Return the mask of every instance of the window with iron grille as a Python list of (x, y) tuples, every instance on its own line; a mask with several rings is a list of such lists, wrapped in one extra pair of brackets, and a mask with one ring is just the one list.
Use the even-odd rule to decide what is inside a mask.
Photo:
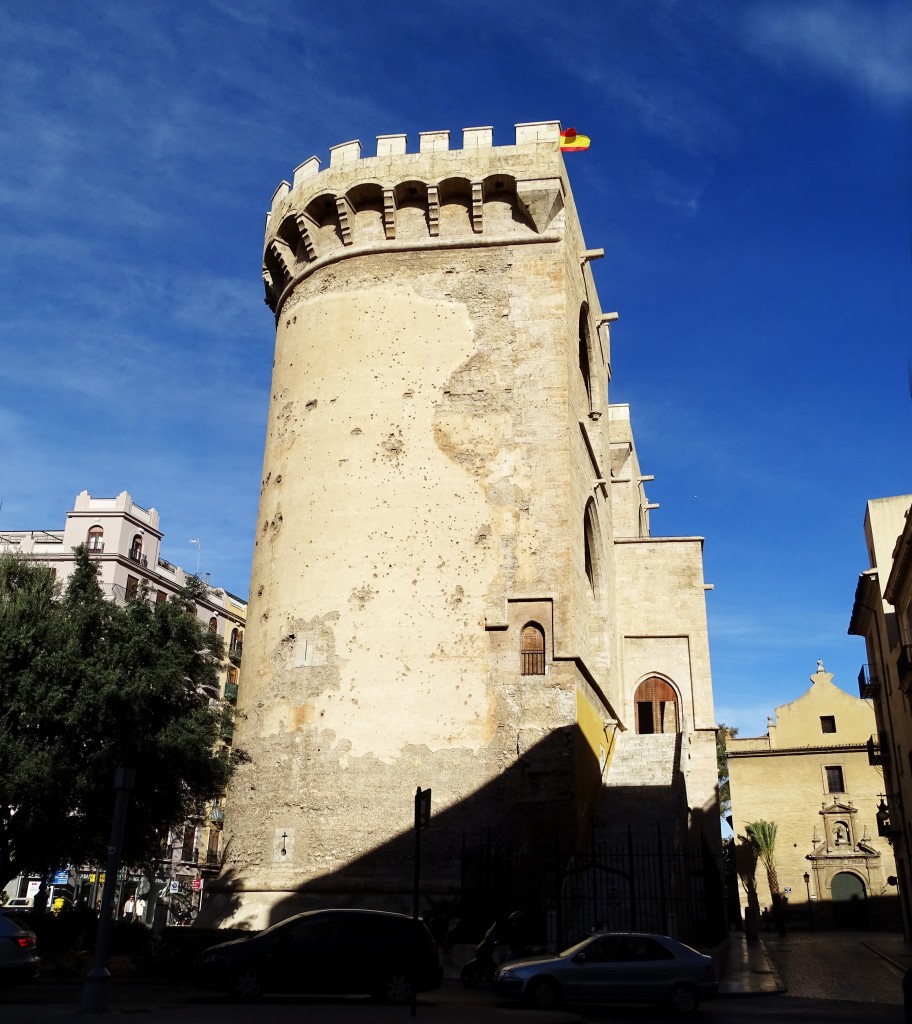
[(530, 675), (545, 675), (545, 642), (543, 629), (535, 623), (530, 623), (523, 628), (521, 636), (521, 674), (525, 676)]
[(824, 768), (826, 780), (826, 790), (830, 793), (845, 793), (843, 770), (841, 766), (827, 766)]

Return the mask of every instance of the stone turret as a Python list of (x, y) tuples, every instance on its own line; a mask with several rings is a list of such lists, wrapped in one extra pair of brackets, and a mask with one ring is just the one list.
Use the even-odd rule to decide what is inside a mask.
[[(603, 253), (586, 249), (559, 146), (559, 123), (517, 124), (514, 146), (494, 146), (491, 128), (465, 129), (461, 149), (450, 149), (449, 132), (422, 132), (418, 152), (408, 153), (405, 135), (379, 136), (375, 156), (363, 157), (358, 141), (333, 147), (327, 170), (311, 157), (276, 189), (266, 224), (263, 273), (267, 302), (276, 315), (276, 347), (244, 657), (244, 685), (235, 742), (251, 756), (232, 785), (226, 812), (227, 865), (220, 881), (222, 918), (260, 926), (303, 907), (336, 902), (406, 909), (410, 906), (412, 801), (417, 787), (432, 788), (434, 827), (424, 836), (424, 891), (444, 895), (458, 891), (462, 837), (481, 832), (497, 841), (534, 846), (564, 835), (572, 845), (588, 834), (619, 720), (616, 706), (632, 698), (620, 671), (608, 410), (609, 323), (596, 294), (589, 263)], [(646, 502), (641, 486), (627, 489), (633, 502)], [(682, 701), (694, 692), (691, 680), (681, 680)], [(688, 705), (677, 720), (695, 721)], [(649, 522), (635, 511), (626, 520)]]

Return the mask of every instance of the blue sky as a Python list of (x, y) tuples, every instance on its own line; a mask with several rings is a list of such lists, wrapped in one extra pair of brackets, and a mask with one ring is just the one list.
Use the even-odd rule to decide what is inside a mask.
[(0, 4), (0, 501), (0, 529), (58, 528), (79, 490), (106, 497), (124, 490), (161, 512), (165, 557), (194, 569), (200, 537), (201, 570), (235, 593), (247, 593), (274, 337), (260, 278), (264, 217), (273, 190), (303, 160), (356, 137), (371, 155), (376, 134), (442, 129), (493, 124), (496, 144), (510, 144), (514, 123), (555, 118), (592, 136), (592, 149), (567, 160), (588, 246), (607, 251), (594, 268), (603, 308), (621, 312), (614, 330), (611, 402), (630, 402), (643, 472), (653, 473), (654, 533), (703, 536), (717, 717), (749, 735), (765, 731), (766, 714), (804, 691), (819, 657), (850, 692), (865, 652), (846, 632), (858, 572), (866, 567), (862, 525), (866, 499), (912, 491), (908, 461), (912, 416), (907, 375), (912, 317), (912, 6), (904, 0), (604, 0), (571, 4), (435, 0), (423, 3), (167, 0)]

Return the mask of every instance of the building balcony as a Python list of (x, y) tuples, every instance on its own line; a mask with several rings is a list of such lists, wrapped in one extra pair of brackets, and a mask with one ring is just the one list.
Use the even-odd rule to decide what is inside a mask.
[(232, 664), (236, 666), (240, 666), (242, 658), (242, 644), (238, 643), (230, 647), (228, 651), (228, 657)]
[(131, 550), (127, 554), (128, 559), (144, 568), (148, 568), (148, 561), (146, 556), (140, 552)]
[(900, 688), (908, 695), (912, 690), (912, 644), (901, 646), (897, 662), (897, 668)]
[(238, 683), (226, 682), (224, 686), (224, 698), (229, 701), (236, 701), (238, 696), (238, 688), (239, 690)]
[(221, 727), (220, 734), (221, 739), (229, 743), (232, 741), (234, 733), (234, 724), (231, 722), (224, 722)]
[(210, 813), (210, 820), (215, 825), (220, 825), (224, 823), (225, 815), (224, 809), (221, 807), (212, 807)]
[(872, 735), (866, 743), (869, 763), (871, 766), (882, 765), (888, 762), (890, 758), (890, 749), (887, 743), (881, 744), (880, 738)]
[(858, 677), (859, 693), (861, 698), (866, 699), (871, 699), (877, 696), (880, 690), (880, 673), (877, 665), (862, 664)]

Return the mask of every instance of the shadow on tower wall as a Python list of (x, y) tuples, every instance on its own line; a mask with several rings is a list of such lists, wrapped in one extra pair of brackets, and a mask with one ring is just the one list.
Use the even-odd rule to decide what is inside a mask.
[[(716, 878), (703, 883), (706, 873), (718, 875), (718, 863), (696, 844), (647, 836), (598, 842), (593, 831), (593, 788), (599, 787), (600, 764), (576, 725), (553, 730), (486, 785), (458, 803), (432, 814), (430, 826), (420, 834), (420, 912), (440, 941), (476, 941), (493, 919), (518, 909), (525, 911), (535, 942), (569, 943), (597, 924), (672, 930), (693, 941), (703, 940), (707, 918), (722, 917), (704, 906), (721, 892)], [(415, 864), (415, 834), (411, 827), (329, 873), (277, 894), (269, 914), (269, 925), (304, 910), (347, 906), (412, 913)], [(210, 895), (200, 923), (213, 924), (240, 919), (245, 897), (243, 873), (233, 868), (229, 842), (218, 881), (210, 886)], [(637, 793), (640, 809), (667, 801), (647, 787)], [(403, 808), (403, 817), (410, 820), (412, 808)], [(423, 784), (433, 790), (433, 778)]]

